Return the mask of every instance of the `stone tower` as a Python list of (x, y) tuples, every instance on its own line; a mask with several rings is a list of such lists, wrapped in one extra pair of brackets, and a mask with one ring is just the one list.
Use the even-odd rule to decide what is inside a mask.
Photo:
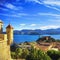
[(6, 28), (6, 30), (8, 42), (9, 45), (13, 43), (13, 27), (9, 24)]
[(6, 34), (1, 33), (0, 36), (0, 60), (11, 60), (10, 47), (11, 43), (12, 45), (13, 39), (13, 27), (9, 24), (6, 28)]
[(3, 23), (0, 19), (0, 33), (2, 33), (3, 29)]

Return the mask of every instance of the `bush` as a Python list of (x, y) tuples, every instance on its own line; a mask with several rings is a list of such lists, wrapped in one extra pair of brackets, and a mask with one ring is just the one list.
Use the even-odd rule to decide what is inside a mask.
[(43, 52), (43, 51), (32, 48), (30, 51), (29, 55), (26, 57), (26, 60), (51, 60), (51, 59), (48, 55)]
[(15, 52), (16, 55), (16, 59), (21, 58), (22, 50), (21, 48), (17, 48)]
[(22, 58), (25, 59), (26, 59), (27, 55), (29, 55), (29, 53), (28, 49), (24, 49), (21, 51), (23, 51), (21, 55)]
[(20, 58), (25, 59), (29, 53), (28, 49), (17, 48), (15, 51), (16, 52), (11, 52), (11, 55), (13, 59), (22, 59)]
[(60, 57), (60, 51), (50, 50), (51, 51), (47, 51), (47, 53), (51, 58), (53, 60), (58, 60)]
[(11, 56), (13, 60), (14, 58), (15, 60), (16, 56), (15, 52), (11, 52)]

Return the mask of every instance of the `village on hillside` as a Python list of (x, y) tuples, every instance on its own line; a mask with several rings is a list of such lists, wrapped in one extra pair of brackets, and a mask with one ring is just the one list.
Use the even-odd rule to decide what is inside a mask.
[(44, 51), (52, 50), (56, 50), (56, 51), (60, 50), (60, 42), (55, 40), (55, 39), (49, 36), (45, 36), (43, 37), (42, 37), (37, 40), (35, 41), (37, 42), (27, 42), (27, 41), (23, 43), (17, 45), (18, 47), (23, 48), (31, 48), (31, 46), (32, 46), (37, 49), (40, 49)]

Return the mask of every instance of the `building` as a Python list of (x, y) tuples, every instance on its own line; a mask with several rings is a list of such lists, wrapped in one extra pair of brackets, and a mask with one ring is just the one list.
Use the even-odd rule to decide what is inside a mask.
[(55, 42), (55, 39), (50, 36), (44, 36), (40, 38), (37, 38), (39, 39), (35, 42), (39, 43), (44, 42), (50, 42), (48, 43), (53, 42)]
[(36, 44), (35, 47), (36, 48), (40, 49), (41, 50), (46, 52), (47, 51), (51, 49), (52, 45), (53, 44), (49, 43), (41, 42), (40, 44)]
[(13, 42), (13, 27), (9, 24), (6, 28), (6, 34), (1, 33), (3, 32), (3, 23), (0, 19), (0, 60), (11, 60), (10, 47), (10, 46)]

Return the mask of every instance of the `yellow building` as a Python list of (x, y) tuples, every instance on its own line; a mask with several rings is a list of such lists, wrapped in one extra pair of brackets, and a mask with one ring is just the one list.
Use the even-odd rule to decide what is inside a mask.
[(4, 31), (2, 31), (3, 29), (3, 23), (4, 22), (0, 21), (0, 60), (11, 60), (10, 47), (11, 43), (12, 45), (13, 39), (13, 27), (9, 24), (6, 28), (6, 34), (1, 33)]

